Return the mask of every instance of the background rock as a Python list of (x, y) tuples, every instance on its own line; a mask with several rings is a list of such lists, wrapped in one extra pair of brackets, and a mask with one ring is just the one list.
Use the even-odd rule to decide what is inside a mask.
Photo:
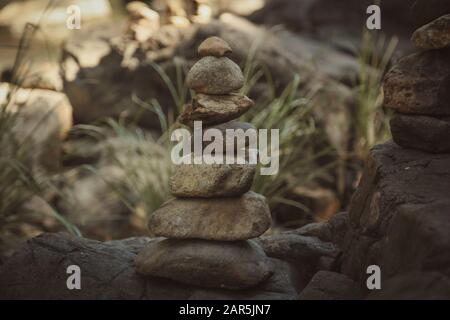
[(299, 295), (299, 300), (354, 300), (361, 299), (362, 293), (358, 284), (349, 278), (342, 274), (326, 271), (320, 271), (315, 274), (307, 286)]
[[(61, 167), (62, 159), (61, 160), (62, 142), (67, 135), (72, 125), (72, 107), (64, 94), (48, 90), (36, 89), (19, 89), (13, 90), (14, 94), (9, 102), (7, 109), (10, 112), (17, 114), (17, 119), (12, 130), (12, 138), (17, 142), (11, 141), (11, 148), (26, 148), (30, 158), (25, 161), (30, 161), (31, 168), (39, 170), (43, 169), (47, 171), (53, 172), (57, 170)], [(7, 103), (7, 93), (13, 88), (3, 82), (0, 86), (0, 104)], [(2, 150), (6, 155), (9, 150)]]

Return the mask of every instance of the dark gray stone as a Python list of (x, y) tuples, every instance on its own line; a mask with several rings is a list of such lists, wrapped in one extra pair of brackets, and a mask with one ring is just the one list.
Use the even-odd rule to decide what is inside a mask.
[(406, 148), (418, 149), (426, 152), (435, 153), (441, 153), (450, 152), (450, 119), (449, 117), (441, 119), (429, 116), (413, 115), (406, 115), (397, 113), (391, 120), (390, 124), (393, 140), (399, 145)]
[(306, 287), (299, 295), (299, 300), (354, 300), (362, 298), (362, 291), (359, 284), (342, 274), (328, 271), (318, 271), (313, 277)]

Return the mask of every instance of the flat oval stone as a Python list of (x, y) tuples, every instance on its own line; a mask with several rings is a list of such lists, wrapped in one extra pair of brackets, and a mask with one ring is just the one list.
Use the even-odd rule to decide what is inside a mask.
[(431, 153), (443, 153), (450, 152), (450, 117), (441, 119), (429, 116), (411, 115), (407, 115), (396, 113), (390, 122), (391, 130), (394, 142), (405, 148), (409, 148), (416, 149)]
[(384, 106), (406, 114), (418, 114), (436, 116), (450, 115), (450, 76), (450, 48), (426, 51), (406, 56), (402, 59), (386, 74), (383, 86), (384, 96)]
[(439, 49), (444, 48), (450, 46), (450, 14), (447, 14), (429, 23), (415, 31), (412, 36), (411, 40), (414, 46), (419, 49)]
[(150, 215), (148, 225), (150, 232), (155, 235), (171, 238), (185, 239), (194, 238), (210, 240), (229, 241), (244, 240), (257, 237), (265, 232), (271, 226), (271, 219), (270, 210), (266, 202), (265, 197), (256, 193), (250, 191), (240, 197), (203, 199), (199, 198), (179, 198), (170, 200), (165, 203)]
[(215, 95), (197, 94), (193, 99), (191, 103), (186, 105), (178, 120), (184, 124), (192, 127), (194, 121), (202, 121), (203, 125), (208, 126), (223, 123), (237, 118), (249, 110), (254, 104), (252, 100), (245, 96), (235, 94), (223, 95)]
[(163, 239), (151, 243), (142, 251), (138, 254), (135, 260), (136, 271), (143, 275), (165, 278), (187, 284), (209, 288), (220, 288), (237, 290), (253, 287), (269, 278), (273, 274), (267, 257), (262, 249), (255, 243), (251, 241), (223, 242), (216, 241)]
[(238, 65), (228, 58), (226, 57), (219, 57), (207, 56), (199, 60), (190, 70), (187, 75), (186, 82), (187, 87), (199, 93), (218, 95), (228, 94), (241, 88), (244, 83), (244, 77), (242, 72)]
[(232, 52), (232, 50), (229, 44), (224, 40), (218, 37), (214, 36), (206, 39), (202, 42), (198, 48), (198, 54), (203, 57), (204, 56), (211, 56), (220, 57), (224, 56), (224, 55)]
[(250, 189), (255, 173), (256, 165), (244, 164), (196, 164), (185, 164), (175, 165), (169, 184), (170, 190), (173, 195), (179, 197), (205, 197), (203, 198), (238, 196), (244, 194)]

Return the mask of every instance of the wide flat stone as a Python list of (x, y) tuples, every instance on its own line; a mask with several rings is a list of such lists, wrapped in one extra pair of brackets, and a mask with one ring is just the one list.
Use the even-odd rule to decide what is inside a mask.
[(205, 198), (218, 197), (239, 196), (249, 191), (253, 181), (256, 166), (247, 164), (206, 164), (185, 164), (175, 165), (169, 184), (170, 191), (174, 196), (181, 197), (203, 197)]
[(384, 106), (405, 114), (418, 114), (438, 116), (441, 115), (450, 115), (450, 73), (450, 48), (445, 49), (426, 51), (406, 56), (399, 61), (386, 75), (383, 87), (384, 93)]
[(252, 287), (266, 280), (273, 274), (264, 251), (257, 245), (251, 241), (233, 242), (222, 242), (199, 240), (186, 240), (165, 239), (151, 243), (137, 255), (135, 262), (137, 272), (144, 275), (166, 278), (183, 283), (203, 287), (212, 288), (243, 289)]
[(192, 127), (194, 121), (202, 121), (202, 124), (206, 126), (223, 123), (236, 119), (249, 110), (254, 104), (252, 100), (245, 96), (237, 95), (214, 95), (198, 94), (192, 101), (192, 102), (186, 105), (184, 110), (179, 117), (179, 121), (184, 124)]
[(227, 94), (241, 88), (244, 83), (244, 77), (242, 72), (238, 65), (228, 58), (226, 57), (219, 57), (208, 56), (203, 58), (196, 62), (187, 74), (186, 81), (187, 86), (198, 93), (213, 94)]
[(416, 30), (412, 36), (411, 40), (415, 47), (419, 49), (439, 49), (444, 48), (450, 46), (450, 14), (448, 14), (438, 18)]
[(182, 198), (174, 199), (168, 201), (150, 215), (148, 226), (149, 229), (154, 235), (180, 239), (193, 238), (228, 241), (243, 240), (257, 237), (266, 231), (271, 226), (271, 217), (269, 208), (264, 197), (253, 192), (249, 192), (237, 198), (225, 198), (203, 199)]
[(396, 113), (390, 122), (390, 123), (393, 140), (399, 145), (406, 148), (418, 149), (426, 152), (435, 153), (441, 153), (450, 152), (450, 117), (442, 119), (428, 116), (414, 115), (407, 115)]

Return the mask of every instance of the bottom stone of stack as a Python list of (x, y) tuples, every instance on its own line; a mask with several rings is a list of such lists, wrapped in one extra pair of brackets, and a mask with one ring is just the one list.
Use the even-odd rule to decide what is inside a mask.
[(268, 259), (261, 247), (251, 240), (231, 242), (210, 241), (197, 239), (184, 240), (168, 239), (162, 239), (153, 242), (137, 255), (135, 262), (137, 272), (144, 275), (165, 278), (187, 284), (208, 288), (220, 288), (236, 290), (253, 287), (269, 278), (273, 273)]
[(398, 113), (396, 113), (390, 122), (391, 130), (394, 142), (402, 147), (416, 149), (431, 153), (443, 153), (450, 152), (450, 117), (437, 118), (435, 117), (420, 115), (409, 115)]

